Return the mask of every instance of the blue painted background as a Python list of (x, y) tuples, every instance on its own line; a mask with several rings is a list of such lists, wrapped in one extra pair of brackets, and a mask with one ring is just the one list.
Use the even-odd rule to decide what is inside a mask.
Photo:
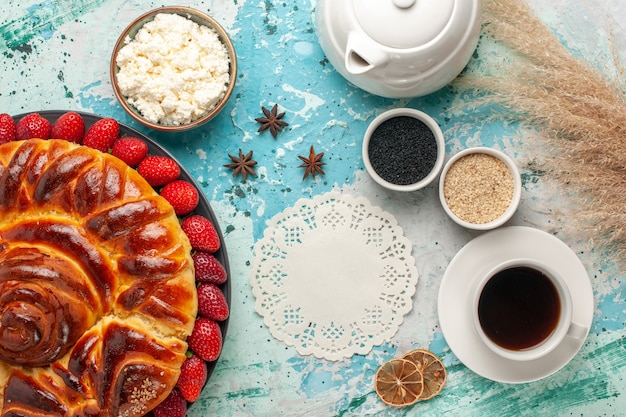
[[(229, 32), (237, 52), (239, 70), (234, 95), (216, 119), (201, 128), (181, 134), (154, 133), (132, 121), (115, 101), (108, 75), (110, 53), (120, 31), (137, 16), (164, 3), (144, 0), (24, 0), (7, 2), (0, 12), (0, 112), (15, 114), (37, 110), (76, 109), (113, 117), (149, 135), (172, 152), (194, 177), (218, 214), (230, 256), (233, 297), (232, 315), (224, 353), (200, 400), (189, 411), (190, 416), (221, 415), (321, 415), (382, 415), (613, 416), (626, 415), (626, 372), (624, 276), (612, 259), (595, 254), (584, 235), (566, 241), (584, 262), (595, 290), (596, 310), (590, 336), (579, 354), (559, 373), (534, 383), (518, 385), (499, 384), (478, 376), (461, 364), (447, 346), (438, 327), (436, 309), (437, 285), (454, 254), (476, 234), (457, 228), (439, 208), (435, 186), (407, 195), (383, 191), (362, 172), (361, 140), (369, 121), (391, 107), (412, 107), (427, 112), (437, 120), (445, 134), (449, 155), (471, 145), (496, 146), (517, 158), (525, 182), (522, 207), (511, 223), (551, 230), (569, 227), (553, 210), (566, 204), (548, 181), (525, 167), (524, 131), (489, 116), (489, 111), (461, 112), (456, 106), (466, 100), (449, 87), (423, 98), (392, 100), (371, 95), (349, 84), (333, 69), (318, 44), (312, 17), (315, 1), (198, 0), (177, 2), (213, 14)], [(294, 349), (274, 340), (256, 312), (248, 278), (254, 243), (262, 236), (267, 220), (301, 198), (334, 190), (365, 196), (394, 215), (412, 241), (420, 275), (414, 307), (394, 339), (369, 354), (334, 363), (298, 355)], [(619, 46), (625, 37), (616, 23), (626, 18), (626, 8), (615, 2), (557, 0), (548, 6), (537, 0), (532, 2), (540, 16), (574, 53), (613, 73), (606, 33), (612, 27)], [(442, 358), (450, 374), (446, 387), (440, 396), (406, 409), (393, 410), (383, 405), (373, 392), (372, 377), (381, 363), (416, 347), (430, 348)], [(259, 176), (244, 182), (222, 166), (240, 149), (254, 152)], [(270, 107), (277, 102), (289, 125), (275, 140), (268, 132), (257, 133), (262, 106)], [(311, 145), (324, 155), (326, 175), (303, 180), (298, 155), (307, 155)], [(470, 65), (480, 71), (482, 53), (489, 53), (491, 45), (482, 45)]]

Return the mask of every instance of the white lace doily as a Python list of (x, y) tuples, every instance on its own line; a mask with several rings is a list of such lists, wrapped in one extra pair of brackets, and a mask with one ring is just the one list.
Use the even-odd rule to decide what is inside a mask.
[(337, 360), (357, 354), (366, 354), (375, 346), (391, 339), (403, 320), (403, 316), (411, 310), (418, 277), (415, 261), (411, 253), (411, 243), (403, 234), (394, 217), (380, 208), (371, 205), (368, 200), (332, 192), (308, 200), (302, 199), (270, 220), (262, 238), (254, 247), (255, 254), (250, 277), (257, 310), (275, 338), (295, 347), (300, 354), (333, 360)]

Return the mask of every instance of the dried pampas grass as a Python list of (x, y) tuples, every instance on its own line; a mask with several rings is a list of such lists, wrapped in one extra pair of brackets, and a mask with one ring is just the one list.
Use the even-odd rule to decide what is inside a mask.
[(624, 263), (626, 244), (626, 105), (621, 86), (611, 82), (587, 63), (574, 57), (553, 35), (532, 12), (525, 2), (518, 0), (485, 0), (483, 4), (484, 22), (484, 34), (512, 48), (513, 55), (494, 64), (486, 77), (483, 67), (479, 73), (468, 70), (453, 83), (456, 89), (479, 92), (475, 102), (465, 104), (470, 106), (497, 105), (506, 116), (539, 130), (544, 155), (535, 155), (535, 164), (550, 177), (558, 181), (574, 200), (576, 211), (567, 217), (568, 227), (585, 235), (601, 250), (608, 250), (617, 255), (618, 263)]

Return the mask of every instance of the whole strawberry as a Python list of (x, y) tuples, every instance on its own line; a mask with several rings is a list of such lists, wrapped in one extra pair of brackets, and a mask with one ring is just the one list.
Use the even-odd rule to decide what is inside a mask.
[(222, 347), (222, 337), (221, 330), (217, 322), (207, 318), (201, 317), (196, 320), (196, 321), (191, 334), (187, 340), (190, 349), (198, 356), (205, 361), (209, 362), (217, 360), (220, 354)]
[(187, 181), (183, 180), (175, 180), (165, 185), (159, 194), (168, 201), (173, 207), (176, 215), (181, 216), (187, 215), (197, 207), (199, 200), (199, 194), (195, 187)]
[(142, 177), (151, 185), (154, 187), (162, 186), (177, 179), (180, 174), (180, 168), (174, 160), (168, 157), (156, 155), (149, 155), (139, 163), (137, 170)]
[(201, 285), (197, 288), (198, 304), (198, 311), (199, 315), (216, 321), (223, 321), (227, 319), (229, 315), (229, 308), (225, 297), (222, 291), (214, 284), (206, 283)]
[(176, 388), (174, 388), (165, 400), (152, 410), (154, 417), (185, 417), (187, 410), (187, 402), (182, 395), (180, 391)]
[(57, 139), (62, 139), (79, 144), (83, 141), (85, 133), (85, 124), (83, 119), (77, 112), (66, 112), (57, 119), (52, 125), (50, 137)]
[(0, 114), (0, 144), (16, 140), (16, 125), (14, 120), (9, 114), (5, 113)]
[(184, 219), (181, 223), (181, 227), (189, 239), (193, 249), (197, 251), (202, 251), (211, 253), (215, 253), (220, 247), (220, 241), (216, 229), (210, 220), (200, 215), (193, 215)]
[(192, 355), (185, 360), (181, 367), (181, 373), (177, 385), (182, 395), (187, 401), (192, 402), (197, 400), (207, 379), (207, 366), (205, 361), (196, 355)]
[(30, 113), (18, 121), (16, 128), (16, 140), (23, 140), (33, 138), (48, 139), (50, 138), (51, 128), (50, 122), (38, 113)]
[(103, 118), (94, 123), (87, 131), (83, 140), (83, 144), (87, 146), (101, 151), (106, 152), (112, 147), (116, 139), (118, 138), (120, 129), (117, 121), (112, 118)]
[(114, 142), (111, 153), (118, 158), (125, 162), (129, 167), (136, 167), (146, 156), (148, 152), (148, 145), (141, 139), (134, 137), (123, 137)]
[(192, 257), (194, 265), (196, 281), (202, 283), (223, 284), (227, 279), (227, 273), (224, 267), (216, 257), (208, 253), (199, 251), (194, 253)]

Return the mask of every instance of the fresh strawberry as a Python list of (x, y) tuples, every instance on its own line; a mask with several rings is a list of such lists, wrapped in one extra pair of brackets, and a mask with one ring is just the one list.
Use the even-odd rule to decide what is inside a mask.
[(185, 417), (187, 410), (187, 402), (178, 389), (174, 388), (165, 400), (152, 410), (154, 417)]
[(53, 123), (50, 136), (56, 139), (64, 139), (71, 142), (78, 143), (82, 143), (85, 133), (85, 124), (83, 118), (78, 113), (69, 111), (63, 114)]
[(221, 330), (217, 322), (207, 318), (199, 317), (196, 321), (191, 334), (187, 340), (190, 349), (198, 356), (205, 361), (209, 362), (217, 360), (220, 354), (222, 346), (222, 337)]
[(207, 379), (207, 366), (205, 361), (198, 356), (192, 354), (191, 357), (187, 358), (182, 365), (181, 372), (177, 385), (182, 395), (187, 401), (192, 402), (197, 400)]
[(112, 118), (103, 118), (94, 123), (87, 131), (84, 138), (83, 144), (87, 146), (101, 151), (106, 152), (112, 147), (116, 139), (118, 138), (120, 129), (117, 121)]
[(8, 113), (0, 114), (0, 144), (15, 140), (16, 138), (16, 125), (14, 120)]
[(115, 141), (111, 153), (126, 163), (128, 166), (133, 167), (137, 166), (146, 156), (148, 152), (148, 145), (141, 139), (134, 137), (124, 137)]
[(216, 321), (223, 321), (227, 319), (229, 315), (229, 307), (222, 291), (214, 284), (206, 283), (201, 285), (197, 288), (198, 304), (198, 311), (199, 315)]
[(30, 113), (18, 121), (16, 128), (16, 140), (23, 140), (32, 138), (49, 139), (51, 130), (50, 122), (37, 113)]
[(209, 253), (198, 251), (192, 257), (194, 263), (195, 275), (196, 281), (202, 283), (223, 284), (227, 279), (227, 273), (224, 267), (216, 257)]
[(195, 187), (187, 181), (183, 180), (175, 180), (165, 185), (159, 194), (168, 201), (173, 207), (176, 215), (181, 216), (187, 215), (197, 207), (199, 200), (199, 194)]
[(184, 219), (181, 223), (181, 227), (189, 239), (193, 249), (197, 251), (202, 251), (211, 253), (215, 253), (220, 247), (220, 242), (218, 234), (210, 220), (200, 215), (193, 215)]
[(137, 168), (139, 173), (148, 183), (154, 187), (162, 186), (177, 179), (180, 174), (180, 168), (174, 160), (168, 157), (155, 155), (151, 155), (142, 160)]

